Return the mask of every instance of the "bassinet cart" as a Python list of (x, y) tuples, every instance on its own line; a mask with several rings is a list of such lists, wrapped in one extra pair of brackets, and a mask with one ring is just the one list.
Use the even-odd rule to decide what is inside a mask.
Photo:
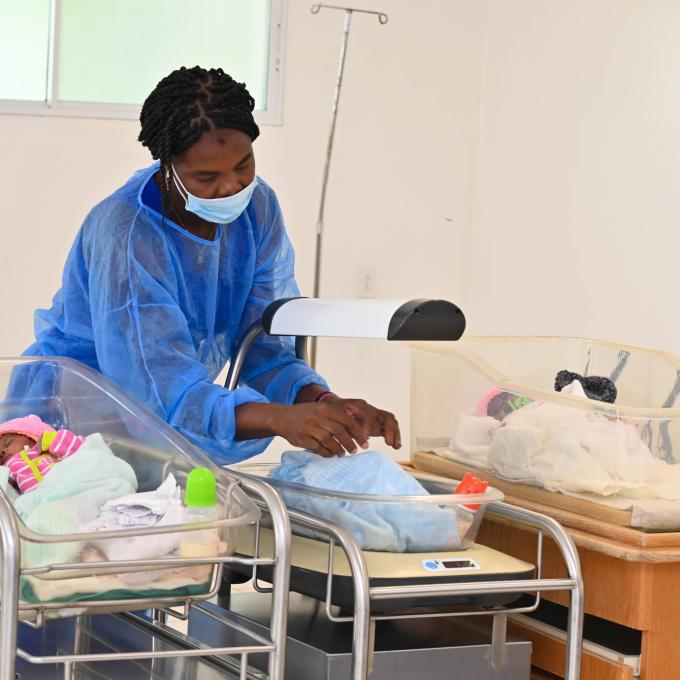
[[(158, 669), (176, 659), (172, 677), (190, 662), (208, 679), (216, 668), (240, 678), (247, 678), (249, 657), (260, 655), (270, 678), (280, 678), (285, 660), (285, 639), (288, 592), (290, 527), (284, 505), (269, 486), (256, 480), (239, 479), (219, 468), (148, 410), (133, 402), (99, 375), (76, 362), (59, 358), (0, 359), (0, 387), (6, 396), (0, 405), (0, 418), (6, 419), (34, 412), (56, 427), (67, 427), (85, 436), (99, 432), (114, 455), (132, 466), (141, 491), (155, 490), (170, 472), (183, 488), (188, 472), (197, 465), (211, 468), (217, 477), (219, 519), (210, 523), (173, 525), (122, 531), (86, 533), (69, 528), (70, 506), (49, 503), (21, 519), (7, 494), (0, 490), (0, 680), (15, 680), (15, 662), (22, 678), (84, 677), (80, 671), (87, 668), (87, 677), (165, 677)], [(214, 620), (214, 626), (232, 628), (231, 643), (211, 648), (165, 626), (166, 615), (187, 619), (191, 610), (217, 593), (224, 563), (254, 569), (265, 566), (273, 573), (270, 631), (264, 636), (245, 626)], [(133, 546), (173, 536), (189, 537), (197, 530), (219, 538), (218, 554), (190, 557), (174, 553), (135, 560)], [(266, 557), (233, 555), (239, 531), (250, 525), (258, 535), (262, 514), (251, 498), (262, 506), (274, 536), (274, 549)], [(50, 520), (62, 526), (49, 532)], [(146, 616), (139, 610), (153, 610), (153, 616)], [(105, 632), (115, 641), (102, 641)]]
[[(536, 567), (464, 540), (457, 550), (448, 547), (425, 554), (378, 553), (362, 549), (346, 526), (292, 508), (321, 507), (332, 514), (350, 504), (370, 510), (371, 504), (408, 503), (415, 513), (428, 504), (455, 507), (450, 486), (423, 481), (434, 497), (379, 498), (329, 491), (268, 480), (286, 501), (293, 528), (291, 590), (323, 603), (326, 624), (312, 604), (306, 617), (291, 605), (290, 615), (301, 621), (302, 634), (289, 637), (287, 678), (348, 678), (349, 665), (337, 643), (344, 624), (353, 626), (349, 647), (352, 680), (363, 680), (373, 670), (373, 677), (396, 680), (424, 673), (433, 678), (450, 677), (451, 668), (457, 668), (455, 677), (470, 678), (493, 672), (493, 678), (528, 678), (528, 664), (510, 664), (511, 645), (505, 643), (508, 614), (535, 611), (543, 591), (568, 591), (569, 609), (565, 679), (578, 680), (580, 667), (583, 611), (583, 584), (575, 545), (560, 525), (548, 517), (498, 502), (503, 496), (494, 490), (480, 504), (504, 522), (528, 527), (537, 533)], [(227, 387), (235, 388), (247, 348), (260, 333), (296, 336), (298, 356), (304, 357), (305, 336), (371, 337), (392, 340), (456, 340), (462, 335), (465, 323), (460, 310), (448, 302), (419, 300), (403, 303), (384, 301), (336, 301), (296, 299), (271, 304), (260, 324), (254, 324), (245, 337), (228, 377)], [(491, 645), (432, 649), (414, 644), (375, 651), (376, 623), (409, 619), (449, 617), (443, 627), (452, 625), (452, 618), (485, 616), (492, 616)], [(544, 534), (555, 542), (566, 567), (566, 578), (543, 578), (541, 560)], [(203, 613), (197, 611), (189, 625), (196, 636), (214, 641), (220, 639), (207, 626)], [(265, 478), (268, 469), (245, 465), (238, 469), (248, 479)], [(244, 606), (239, 621), (257, 623), (256, 606)], [(266, 528), (257, 535), (262, 554), (269, 554), (269, 534)], [(258, 569), (256, 576), (269, 581), (267, 567)], [(328, 639), (320, 640), (314, 631), (326, 627)], [(236, 551), (243, 556), (250, 554), (245, 542)], [(260, 632), (267, 631), (266, 624), (260, 620)], [(462, 507), (471, 500), (462, 498)]]

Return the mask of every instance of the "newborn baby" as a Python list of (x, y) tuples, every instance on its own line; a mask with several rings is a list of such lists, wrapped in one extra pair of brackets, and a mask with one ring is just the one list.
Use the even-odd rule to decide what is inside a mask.
[(0, 424), (0, 464), (9, 468), (9, 478), (22, 494), (36, 487), (55, 464), (76, 452), (85, 440), (85, 438), (63, 429), (57, 431), (34, 414), (25, 417), (13, 419)]

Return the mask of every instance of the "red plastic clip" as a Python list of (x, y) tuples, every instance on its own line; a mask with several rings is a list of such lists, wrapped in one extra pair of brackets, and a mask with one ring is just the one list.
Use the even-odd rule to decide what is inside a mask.
[[(489, 483), (474, 476), (468, 471), (456, 488), (453, 493), (463, 495), (479, 494), (483, 493), (487, 490)], [(471, 504), (462, 506), (474, 512), (480, 508), (479, 504)]]

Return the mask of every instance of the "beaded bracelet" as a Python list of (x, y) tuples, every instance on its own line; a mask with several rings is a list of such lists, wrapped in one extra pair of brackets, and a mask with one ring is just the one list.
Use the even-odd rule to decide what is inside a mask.
[(330, 391), (326, 390), (321, 392), (314, 398), (314, 403), (320, 403), (330, 396), (335, 396), (333, 395), (335, 394)]

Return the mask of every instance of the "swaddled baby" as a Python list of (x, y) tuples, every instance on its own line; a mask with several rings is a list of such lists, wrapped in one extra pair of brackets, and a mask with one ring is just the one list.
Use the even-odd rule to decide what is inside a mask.
[(85, 437), (76, 435), (72, 432), (64, 429), (56, 430), (34, 414), (25, 417), (13, 419), (0, 424), (0, 465), (8, 467), (10, 479), (22, 494), (35, 488), (58, 462), (75, 453), (85, 441)]

